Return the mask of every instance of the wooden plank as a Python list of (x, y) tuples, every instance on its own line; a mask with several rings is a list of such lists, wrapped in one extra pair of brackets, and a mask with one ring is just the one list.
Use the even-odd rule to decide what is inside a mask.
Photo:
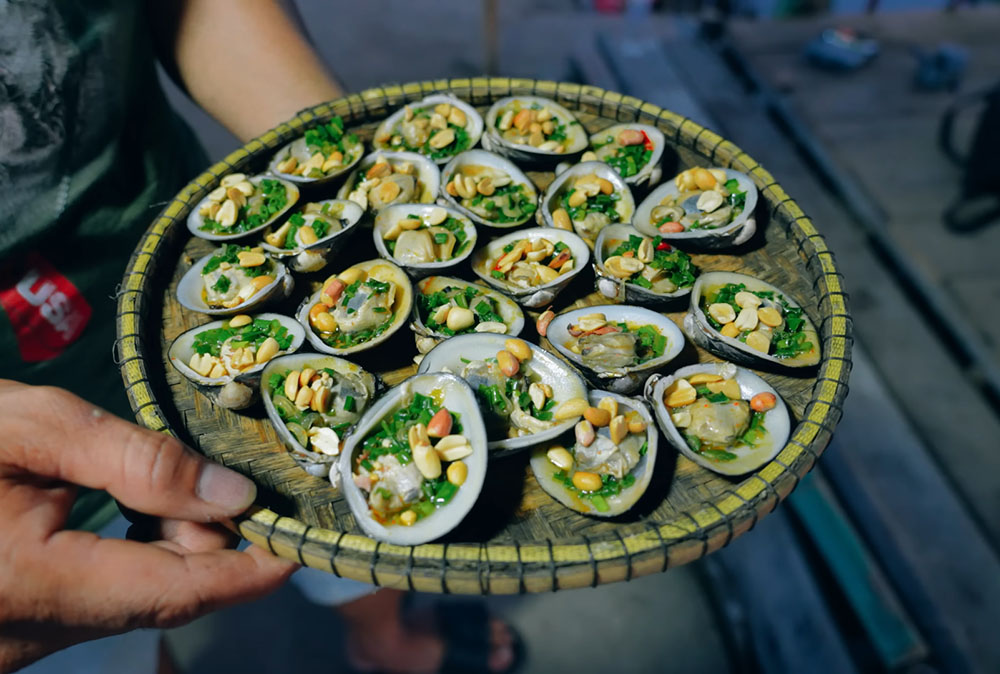
[[(857, 671), (835, 621), (830, 614), (808, 563), (803, 555), (790, 523), (788, 511), (780, 509), (756, 525), (752, 535), (738, 540), (704, 561), (711, 571), (716, 593), (732, 619), (738, 620), (736, 629), (748, 635), (749, 648), (764, 673), (807, 672), (814, 674), (839, 674)], [(740, 606), (731, 606), (734, 599)]]
[[(847, 517), (820, 471), (814, 471), (803, 480), (789, 499), (792, 509), (805, 526), (805, 530), (821, 553), (867, 633), (884, 667), (893, 670), (922, 661), (928, 654), (927, 647), (888, 580), (871, 555), (854, 525)], [(844, 423), (855, 423), (848, 419)]]

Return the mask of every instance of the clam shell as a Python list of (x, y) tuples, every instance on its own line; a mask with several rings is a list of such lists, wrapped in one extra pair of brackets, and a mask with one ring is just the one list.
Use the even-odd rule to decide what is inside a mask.
[(273, 261), (275, 272), (275, 280), (241, 304), (233, 308), (209, 308), (203, 297), (203, 284), (201, 270), (216, 253), (212, 253), (200, 259), (184, 274), (177, 286), (177, 298), (181, 305), (190, 310), (213, 316), (226, 316), (244, 313), (250, 313), (269, 303), (279, 301), (289, 296), (294, 286), (294, 279), (281, 262)]
[(335, 181), (353, 169), (361, 159), (364, 154), (364, 143), (359, 139), (355, 144), (349, 144), (346, 137), (350, 135), (350, 131), (345, 131), (344, 145), (350, 160), (345, 166), (326, 174), (322, 177), (313, 178), (301, 175), (295, 175), (282, 172), (278, 170), (278, 165), (291, 156), (295, 156), (300, 165), (309, 159), (313, 153), (309, 151), (303, 136), (289, 143), (276, 152), (268, 167), (269, 172), (291, 182), (313, 186), (326, 185)]
[[(520, 335), (525, 323), (524, 315), (518, 304), (506, 296), (490, 288), (453, 277), (429, 276), (416, 283), (415, 291), (421, 295), (431, 294), (450, 286), (459, 288), (474, 287), (482, 292), (484, 296), (492, 298), (497, 303), (498, 313), (503, 319), (507, 329), (504, 335), (510, 337)], [(421, 317), (419, 299), (413, 303), (412, 319), (410, 326), (414, 333), (419, 352), (425, 353), (442, 341), (453, 337), (429, 329)], [(424, 339), (433, 342), (429, 346)]]
[[(477, 250), (473, 255), (471, 261), (473, 272), (491, 286), (515, 300), (524, 307), (535, 308), (549, 305), (557, 294), (582, 270), (587, 266), (590, 258), (590, 250), (585, 241), (574, 233), (554, 228), (537, 227), (515, 231), (497, 238)], [(503, 248), (509, 243), (522, 239), (547, 239), (554, 242), (560, 241), (569, 246), (575, 261), (574, 268), (551, 282), (530, 288), (522, 288), (513, 284), (492, 277), (489, 272), (495, 262), (503, 253)]]
[[(191, 210), (187, 219), (187, 227), (194, 236), (211, 241), (233, 241), (249, 237), (281, 219), (298, 201), (300, 194), (298, 186), (284, 179), (265, 174), (247, 177), (247, 180), (257, 188), (263, 179), (270, 179), (277, 180), (283, 184), (287, 191), (287, 203), (285, 207), (275, 214), (267, 221), (255, 227), (242, 232), (231, 234), (219, 234), (200, 230), (203, 223), (203, 219), (199, 212), (202, 207), (209, 202), (208, 195), (199, 201)], [(257, 193), (249, 199), (259, 198)]]
[[(419, 373), (438, 372), (448, 372), (459, 374), (465, 366), (464, 360), (481, 360), (494, 357), (503, 347), (508, 335), (481, 333), (456, 336), (437, 346), (424, 356), (418, 369)], [(532, 350), (532, 358), (529, 362), (535, 372), (539, 374), (542, 382), (552, 386), (554, 399), (559, 403), (574, 398), (585, 398), (587, 391), (585, 382), (572, 368), (545, 350), (533, 344), (526, 342)], [(497, 456), (506, 455), (554, 438), (571, 429), (580, 418), (576, 417), (542, 432), (515, 438), (494, 439), (489, 442), (489, 449)]]
[(669, 180), (652, 191), (637, 208), (632, 223), (636, 229), (648, 236), (659, 235), (672, 244), (708, 249), (718, 249), (740, 245), (748, 241), (756, 231), (756, 222), (753, 216), (758, 197), (758, 192), (755, 184), (746, 174), (730, 169), (721, 169), (726, 173), (727, 179), (737, 179), (741, 190), (746, 191), (746, 199), (743, 211), (728, 225), (714, 229), (692, 230), (676, 233), (660, 233), (652, 222), (651, 212), (668, 195), (677, 195), (679, 191), (673, 179)]
[(296, 314), (297, 321), (305, 328), (306, 338), (318, 352), (341, 356), (371, 349), (385, 341), (404, 325), (412, 309), (413, 295), (412, 285), (406, 274), (394, 263), (381, 259), (375, 259), (357, 263), (350, 268), (361, 268), (370, 274), (377, 269), (383, 280), (390, 278), (399, 288), (395, 302), (395, 318), (392, 324), (385, 332), (370, 340), (347, 348), (339, 349), (326, 344), (310, 325), (309, 314), (311, 307), (320, 301), (321, 288), (305, 299), (300, 306)]
[[(630, 394), (639, 390), (650, 374), (662, 369), (682, 351), (684, 344), (684, 335), (674, 322), (662, 314), (640, 307), (625, 305), (598, 305), (570, 311), (556, 316), (548, 326), (547, 337), (560, 354), (575, 365), (594, 386), (616, 393)], [(598, 369), (584, 364), (580, 355), (569, 350), (565, 345), (572, 337), (568, 331), (569, 326), (578, 322), (581, 317), (593, 313), (604, 313), (609, 323), (630, 322), (642, 325), (654, 325), (667, 340), (663, 355), (639, 365), (621, 368)]]
[[(353, 201), (335, 199), (314, 202), (321, 205), (329, 205), (331, 213), (335, 216), (339, 212), (339, 219), (343, 223), (340, 229), (329, 233), (312, 244), (290, 250), (274, 246), (263, 240), (260, 245), (275, 258), (289, 258), (289, 265), (293, 271), (306, 273), (321, 270), (326, 264), (326, 258), (340, 250), (349, 239), (365, 211)], [(302, 217), (308, 225), (318, 217), (314, 214), (307, 214)], [(268, 230), (265, 235), (271, 232)]]
[[(514, 96), (500, 99), (491, 106), (485, 118), (486, 130), (481, 141), (484, 148), (515, 161), (531, 163), (550, 164), (578, 155), (585, 150), (588, 140), (586, 132), (574, 115), (567, 109), (550, 99), (533, 96)], [(530, 107), (533, 103), (549, 108), (555, 118), (566, 125), (566, 132), (570, 143), (565, 152), (542, 151), (530, 145), (512, 143), (504, 139), (497, 127), (497, 120), (509, 106), (516, 102), (521, 103), (522, 107)]]
[(531, 180), (512, 162), (497, 154), (483, 150), (471, 150), (459, 154), (448, 163), (442, 171), (442, 176), (440, 194), (445, 201), (466, 215), (477, 224), (496, 229), (509, 229), (523, 225), (531, 219), (531, 214), (525, 215), (523, 219), (513, 222), (500, 223), (489, 220), (462, 206), (460, 200), (449, 194), (446, 188), (451, 179), (460, 168), (467, 166), (485, 166), (505, 172), (511, 179), (513, 183), (524, 185), (526, 194), (532, 203), (537, 203), (538, 194)]
[[(729, 363), (703, 363), (681, 368), (671, 375), (664, 377), (654, 375), (646, 383), (645, 396), (652, 406), (659, 426), (668, 440), (677, 450), (696, 463), (707, 469), (720, 474), (736, 476), (756, 470), (774, 458), (784, 446), (790, 436), (790, 418), (787, 408), (775, 389), (755, 373)], [(712, 373), (728, 378), (735, 378), (740, 387), (742, 397), (748, 400), (758, 393), (769, 392), (776, 396), (776, 406), (766, 413), (764, 425), (768, 432), (767, 440), (756, 447), (742, 446), (728, 449), (739, 457), (731, 462), (714, 462), (692, 450), (674, 425), (669, 412), (663, 402), (664, 391), (678, 378), (688, 377), (697, 373)]]
[(365, 397), (361, 400), (356, 400), (359, 413), (369, 407), (379, 388), (379, 382), (373, 375), (354, 363), (341, 358), (311, 353), (300, 353), (272, 359), (263, 369), (260, 375), (262, 381), (261, 390), (264, 406), (269, 419), (276, 433), (290, 453), (292, 457), (307, 473), (319, 477), (326, 477), (339, 459), (338, 456), (331, 456), (311, 451), (302, 446), (289, 430), (277, 411), (267, 383), (271, 375), (276, 373), (284, 374), (292, 370), (302, 370), (307, 367), (317, 370), (328, 368), (338, 373), (350, 374), (359, 377), (365, 389)]
[[(602, 161), (592, 161), (579, 163), (557, 175), (544, 194), (539, 210), (541, 221), (545, 226), (555, 228), (552, 215), (552, 211), (561, 207), (560, 200), (569, 187), (568, 182), (582, 176), (594, 174), (611, 182), (620, 198), (615, 209), (621, 223), (629, 223), (635, 211), (635, 204), (631, 191), (626, 183), (616, 171)], [(598, 232), (590, 233), (581, 231), (577, 222), (572, 220), (575, 232), (585, 239), (596, 240)]]
[[(338, 464), (341, 480), (341, 489), (358, 525), (368, 535), (377, 540), (399, 545), (418, 545), (439, 538), (457, 526), (472, 508), (479, 496), (486, 476), (487, 464), (486, 432), (474, 393), (464, 381), (452, 375), (437, 373), (415, 375), (382, 396), (362, 417), (348, 438)], [(362, 490), (356, 486), (352, 478), (352, 461), (367, 434), (408, 399), (414, 392), (440, 399), (443, 407), (461, 416), (462, 432), (469, 440), (474, 452), (463, 460), (468, 468), (467, 478), (450, 502), (411, 526), (383, 525), (373, 518)]]
[[(753, 349), (737, 339), (724, 336), (710, 324), (700, 306), (701, 294), (709, 288), (730, 283), (745, 284), (749, 291), (772, 291), (784, 297), (791, 307), (801, 307), (798, 303), (776, 286), (751, 276), (736, 272), (706, 272), (697, 279), (691, 294), (689, 308), (683, 323), (684, 332), (693, 342), (721, 358), (756, 368), (767, 367), (781, 371), (799, 371), (817, 366), (820, 359), (820, 340), (814, 325), (806, 312), (803, 311), (805, 339), (813, 344), (813, 349), (793, 359), (780, 359)], [(774, 304), (764, 299), (764, 305)]]
[[(394, 262), (415, 278), (421, 278), (430, 274), (445, 272), (457, 268), (471, 255), (477, 240), (477, 230), (472, 221), (457, 209), (436, 205), (412, 204), (398, 204), (387, 207), (377, 214), (373, 230), (373, 239), (379, 255)], [(457, 256), (451, 259), (428, 263), (405, 263), (390, 253), (383, 237), (396, 223), (412, 214), (425, 218), (434, 210), (445, 210), (448, 216), (461, 222), (467, 239), (464, 250)]]
[[(616, 141), (618, 135), (621, 131), (629, 129), (644, 132), (653, 145), (652, 154), (649, 160), (635, 175), (623, 178), (628, 185), (649, 186), (657, 184), (662, 176), (662, 168), (660, 164), (665, 144), (665, 137), (659, 129), (649, 125), (633, 123), (624, 123), (610, 126), (591, 135), (589, 141), (592, 148), (607, 144), (609, 136)], [(593, 150), (601, 157), (600, 150)]]
[(684, 301), (690, 293), (693, 286), (680, 287), (672, 293), (659, 293), (632, 283), (626, 283), (610, 274), (603, 263), (609, 254), (631, 235), (638, 236), (646, 236), (628, 224), (616, 223), (602, 229), (595, 243), (594, 252), (595, 289), (609, 299), (628, 304), (645, 306), (658, 309), (666, 309)]
[[(540, 447), (533, 452), (530, 463), (533, 474), (541, 487), (552, 497), (567, 507), (578, 512), (599, 517), (612, 517), (626, 512), (641, 498), (650, 484), (657, 456), (659, 435), (651, 413), (647, 405), (636, 399), (602, 391), (590, 391), (589, 398), (591, 405), (596, 406), (603, 398), (613, 398), (618, 404), (619, 410), (636, 410), (646, 424), (646, 432), (647, 452), (629, 474), (636, 478), (632, 486), (625, 488), (616, 496), (606, 498), (609, 508), (607, 512), (599, 512), (588, 499), (583, 499), (553, 476), (559, 469), (547, 459), (546, 453), (548, 446)], [(597, 429), (599, 434), (608, 434), (608, 428)]]
[[(261, 372), (270, 361), (252, 367), (236, 375), (226, 375), (215, 378), (203, 376), (194, 371), (189, 364), (195, 352), (193, 347), (195, 337), (204, 331), (223, 327), (227, 320), (218, 320), (195, 327), (186, 331), (173, 340), (167, 353), (171, 365), (181, 374), (195, 385), (196, 389), (208, 397), (215, 403), (227, 407), (225, 397), (220, 401), (220, 393), (223, 386), (234, 381), (244, 384), (254, 391), (254, 398), (260, 380)], [(278, 354), (292, 354), (300, 348), (305, 338), (305, 331), (294, 319), (280, 314), (268, 313), (253, 315), (253, 319), (279, 320), (292, 337), (291, 346)], [(253, 403), (253, 396), (245, 404), (235, 409), (241, 409)]]
[[(381, 159), (385, 159), (390, 165), (395, 166), (408, 163), (415, 167), (419, 185), (419, 195), (416, 202), (423, 203), (433, 203), (437, 197), (440, 186), (441, 177), (439, 168), (434, 162), (424, 156), (417, 153), (409, 152), (376, 151), (366, 155), (348, 177), (338, 191), (337, 198), (346, 200), (350, 199), (357, 183), (364, 179), (366, 172)], [(365, 203), (357, 202), (367, 212), (373, 212), (377, 210), (366, 201)]]
[[(387, 143), (380, 143), (377, 139), (386, 134), (394, 134), (398, 124), (403, 121), (408, 106), (411, 110), (428, 107), (432, 108), (441, 103), (447, 103), (462, 110), (467, 119), (465, 129), (469, 136), (469, 145), (466, 149), (470, 149), (476, 146), (482, 136), (484, 127), (483, 119), (475, 109), (467, 103), (451, 95), (443, 94), (437, 94), (426, 97), (422, 100), (403, 106), (383, 121), (375, 130), (373, 145), (376, 149), (389, 151), (393, 148)], [(438, 165), (447, 163), (455, 155), (453, 155), (434, 160)]]

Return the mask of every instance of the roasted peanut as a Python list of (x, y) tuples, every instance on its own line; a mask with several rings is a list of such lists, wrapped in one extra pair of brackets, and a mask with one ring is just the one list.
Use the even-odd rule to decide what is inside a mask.
[(523, 340), (511, 338), (504, 341), (504, 348), (511, 353), (520, 361), (525, 361), (531, 359), (532, 355), (532, 351), (529, 345)]
[(455, 132), (450, 128), (446, 128), (439, 131), (432, 136), (428, 142), (431, 147), (435, 149), (441, 149), (452, 143), (455, 139)]
[(448, 312), (446, 322), (449, 329), (457, 332), (471, 327), (475, 322), (475, 314), (469, 309), (455, 306)]
[(765, 354), (769, 351), (771, 342), (770, 338), (759, 330), (757, 330), (748, 334), (746, 340), (747, 346)]
[(587, 196), (581, 189), (575, 189), (570, 195), (568, 199), (568, 206), (575, 208), (581, 206), (587, 201)]
[(433, 415), (427, 426), (427, 432), (430, 437), (437, 438), (442, 438), (450, 434), (453, 421), (451, 414), (447, 409), (443, 408)]
[(422, 475), (427, 479), (437, 479), (441, 474), (442, 470), (440, 458), (428, 442), (428, 444), (418, 444), (412, 451), (414, 462)]
[(742, 399), (741, 391), (738, 382), (734, 379), (728, 379), (723, 382), (721, 389), (721, 392), (729, 398), (733, 400), (738, 400)]
[(316, 370), (312, 368), (306, 367), (300, 372), (299, 377), (299, 386), (304, 387), (309, 386), (312, 380), (316, 373)]
[(251, 279), (251, 286), (257, 291), (261, 290), (265, 288), (275, 281), (274, 277), (270, 275), (261, 275)]
[(755, 395), (751, 398), (750, 405), (752, 409), (758, 412), (765, 412), (774, 408), (776, 404), (776, 397), (773, 393), (767, 392), (763, 392)]
[(609, 424), (609, 432), (612, 442), (616, 445), (620, 444), (624, 438), (628, 435), (629, 431), (628, 424), (623, 415), (619, 415), (612, 418)]
[(647, 428), (646, 424), (642, 419), (638, 419), (628, 421), (627, 427), (629, 432), (634, 434), (638, 434), (644, 432)]
[(760, 307), (756, 312), (761, 323), (770, 327), (776, 327), (782, 324), (782, 318), (780, 313), (775, 307)]
[(683, 232), (685, 229), (681, 223), (673, 221), (669, 221), (662, 224), (657, 228), (660, 233), (676, 233)]
[(596, 435), (594, 427), (592, 423), (585, 419), (578, 422), (574, 428), (574, 432), (577, 443), (585, 447), (589, 447), (594, 442)]
[(552, 310), (548, 309), (539, 316), (536, 322), (536, 329), (539, 335), (543, 337), (546, 336), (548, 326), (555, 316), (555, 314)]
[(600, 409), (605, 410), (613, 417), (618, 416), (618, 403), (614, 398), (606, 397), (599, 401), (597, 407)]
[(461, 460), (457, 460), (449, 465), (446, 473), (448, 481), (457, 486), (461, 486), (466, 481), (468, 474), (468, 468), (465, 462)]
[(418, 517), (415, 511), (409, 509), (399, 514), (399, 521), (401, 525), (406, 526), (411, 526), (416, 523)]
[(735, 303), (742, 308), (758, 308), (762, 303), (762, 299), (753, 293), (746, 291), (741, 291), (735, 294)]
[(463, 459), (472, 454), (473, 450), (467, 438), (464, 435), (457, 434), (453, 435), (448, 435), (440, 439), (435, 447), (435, 449), (442, 461), (454, 461)]
[(418, 445), (423, 444), (430, 445), (430, 440), (427, 428), (423, 423), (416, 423), (407, 430), (408, 443), (411, 450), (415, 449)]
[(328, 412), (332, 395), (331, 390), (322, 385), (321, 387), (314, 391), (310, 406), (312, 410), (320, 413), (324, 413)]
[(497, 353), (497, 362), (502, 373), (508, 377), (512, 377), (516, 375), (520, 368), (518, 359), (510, 352), (506, 350), (502, 350)]
[(239, 328), (250, 324), (252, 320), (251, 316), (244, 314), (240, 314), (232, 317), (229, 321), (229, 328)]
[(296, 406), (300, 409), (307, 409), (310, 405), (313, 394), (313, 389), (306, 387), (304, 388), (299, 388), (294, 401)]
[(272, 359), (280, 351), (280, 346), (276, 340), (272, 337), (267, 337), (260, 346), (255, 356), (255, 363), (260, 364), (265, 363)]
[(588, 407), (584, 412), (584, 418), (597, 427), (607, 426), (610, 422), (612, 416), (608, 410), (594, 407)]
[(732, 338), (736, 338), (739, 336), (740, 332), (739, 328), (736, 327), (735, 323), (729, 323), (724, 325), (720, 331), (723, 336)]
[(591, 472), (581, 471), (576, 471), (572, 478), (573, 485), (578, 489), (585, 492), (596, 491), (601, 489), (603, 485), (600, 475)]
[(311, 325), (322, 332), (335, 332), (337, 329), (336, 319), (329, 312), (325, 311), (317, 314), (315, 318), (311, 321)]
[(558, 208), (552, 212), (553, 223), (556, 228), (571, 231), (573, 230), (572, 222), (568, 213), (564, 208)]
[(687, 380), (682, 379), (678, 379), (670, 385), (665, 392), (664, 404), (668, 407), (681, 407), (693, 403), (697, 397), (697, 393), (695, 389)]
[(571, 470), (574, 464), (574, 459), (568, 450), (560, 446), (553, 446), (547, 450), (546, 455), (549, 461), (558, 468), (565, 471)]
[(563, 402), (556, 407), (553, 414), (553, 418), (558, 421), (564, 421), (572, 418), (581, 416), (589, 406), (586, 400), (582, 398), (573, 398)]

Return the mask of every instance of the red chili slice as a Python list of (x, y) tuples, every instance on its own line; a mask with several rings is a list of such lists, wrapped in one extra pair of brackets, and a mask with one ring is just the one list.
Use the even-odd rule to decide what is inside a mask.
[(653, 144), (646, 133), (643, 131), (639, 131), (642, 133), (644, 140), (644, 148), (647, 150), (653, 150)]
[(661, 251), (668, 251), (672, 248), (670, 244), (664, 241), (659, 244), (656, 248), (656, 250)]

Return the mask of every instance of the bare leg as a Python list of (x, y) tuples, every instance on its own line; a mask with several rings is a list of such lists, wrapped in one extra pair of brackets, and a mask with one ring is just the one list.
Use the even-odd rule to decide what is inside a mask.
[[(444, 642), (432, 629), (411, 629), (403, 623), (401, 608), (404, 591), (383, 589), (375, 593), (336, 608), (348, 626), (348, 654), (353, 665), (360, 670), (391, 672), (401, 674), (418, 674), (436, 672), (444, 660)], [(503, 671), (513, 662), (512, 635), (504, 622), (493, 618), (490, 624), (491, 651), (488, 657), (488, 666), (491, 671)]]

